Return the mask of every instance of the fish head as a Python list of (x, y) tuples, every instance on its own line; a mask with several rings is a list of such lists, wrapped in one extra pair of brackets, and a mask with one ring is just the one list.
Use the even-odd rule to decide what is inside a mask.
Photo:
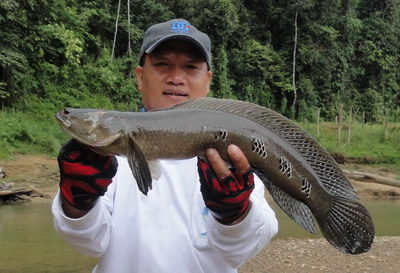
[(65, 108), (64, 110), (57, 113), (56, 118), (62, 128), (66, 133), (80, 142), (93, 147), (102, 147), (110, 144), (120, 137), (121, 133), (117, 131), (118, 126), (120, 123), (117, 116), (108, 114), (111, 111), (95, 109), (85, 109)]

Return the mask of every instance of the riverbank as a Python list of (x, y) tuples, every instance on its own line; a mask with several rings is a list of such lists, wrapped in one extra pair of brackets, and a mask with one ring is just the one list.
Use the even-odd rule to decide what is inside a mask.
[[(58, 167), (56, 158), (43, 155), (23, 155), (15, 155), (14, 159), (7, 160), (3, 159), (0, 160), (0, 165), (5, 171), (7, 177), (0, 179), (0, 182), (13, 182), (17, 186), (33, 186), (41, 190), (52, 197), (54, 196), (58, 188)], [(400, 198), (400, 188), (373, 183), (362, 182), (351, 180), (352, 183), (356, 191), (361, 198)], [(389, 167), (370, 165), (348, 164), (350, 165), (341, 165), (342, 168), (352, 171), (360, 171), (362, 172), (371, 173), (390, 178), (396, 178), (399, 176)], [(32, 202), (43, 202), (42, 198), (34, 198)]]
[(360, 255), (349, 255), (343, 254), (334, 248), (324, 239), (274, 239), (258, 256), (247, 263), (240, 268), (239, 273), (282, 273), (287, 272), (306, 273), (329, 272), (344, 272), (359, 273), (372, 272), (376, 273), (380, 272), (384, 273), (399, 272), (400, 262), (400, 237), (376, 237), (370, 251)]
[[(400, 237), (384, 237), (375, 237), (374, 244), (369, 252), (355, 256), (342, 254), (330, 245), (326, 240), (321, 238), (313, 239), (276, 238), (258, 255), (239, 269), (239, 273), (259, 273), (306, 272), (350, 272), (354, 273), (369, 272), (397, 272), (400, 265)], [(33, 198), (31, 202), (51, 202), (58, 188), (58, 166), (55, 158), (39, 155), (17, 155), (14, 160), (0, 160), (0, 166), (4, 168), (7, 176), (1, 179), (0, 182), (13, 182), (19, 186), (35, 186), (52, 198)], [(363, 198), (376, 198), (381, 199), (400, 198), (400, 188), (396, 188), (377, 184), (352, 181), (357, 193)], [(393, 178), (398, 176), (389, 169), (391, 168), (373, 166), (347, 165), (346, 169), (373, 173)]]

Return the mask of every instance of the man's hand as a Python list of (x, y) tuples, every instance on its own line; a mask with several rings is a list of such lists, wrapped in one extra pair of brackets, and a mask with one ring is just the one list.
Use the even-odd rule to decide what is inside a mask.
[(58, 162), (60, 171), (60, 189), (63, 197), (70, 205), (79, 210), (89, 210), (96, 204), (100, 196), (104, 195), (117, 170), (118, 164), (115, 156), (103, 156), (96, 153), (74, 139), (72, 139), (61, 148), (58, 158)]
[(226, 224), (230, 224), (242, 217), (248, 210), (250, 204), (249, 197), (254, 188), (254, 177), (247, 159), (241, 150), (236, 145), (230, 145), (227, 151), (235, 168), (229, 169), (216, 150), (211, 148), (207, 150), (207, 155), (208, 161), (198, 158), (198, 167), (201, 185), (201, 191), (206, 205), (212, 212), (219, 222)]

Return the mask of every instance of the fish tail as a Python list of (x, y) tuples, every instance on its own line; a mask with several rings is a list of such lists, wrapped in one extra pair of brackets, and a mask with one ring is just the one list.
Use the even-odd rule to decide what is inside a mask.
[(316, 219), (324, 236), (329, 242), (332, 245), (344, 253), (355, 254), (360, 254), (368, 251), (372, 244), (375, 232), (373, 223), (370, 215), (364, 206), (355, 200), (351, 200), (339, 197), (335, 197), (330, 210), (324, 214), (316, 216)]

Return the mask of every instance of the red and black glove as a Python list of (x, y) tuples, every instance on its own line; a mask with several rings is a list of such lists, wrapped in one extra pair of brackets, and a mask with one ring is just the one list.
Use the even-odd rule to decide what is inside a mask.
[(205, 159), (199, 158), (198, 161), (198, 169), (201, 186), (201, 190), (205, 204), (211, 211), (214, 216), (220, 222), (224, 224), (230, 224), (242, 216), (249, 206), (249, 199), (254, 187), (254, 176), (250, 168), (243, 174), (237, 174), (234, 168), (231, 168), (231, 174), (222, 180), (219, 180), (211, 166)]
[(117, 171), (118, 164), (115, 156), (103, 156), (96, 153), (91, 150), (86, 146), (73, 139), (71, 139), (62, 147), (58, 156), (58, 161), (60, 172), (60, 188), (62, 196), (64, 197), (66, 201), (76, 208), (83, 210), (91, 209), (97, 202), (100, 196), (103, 196)]

